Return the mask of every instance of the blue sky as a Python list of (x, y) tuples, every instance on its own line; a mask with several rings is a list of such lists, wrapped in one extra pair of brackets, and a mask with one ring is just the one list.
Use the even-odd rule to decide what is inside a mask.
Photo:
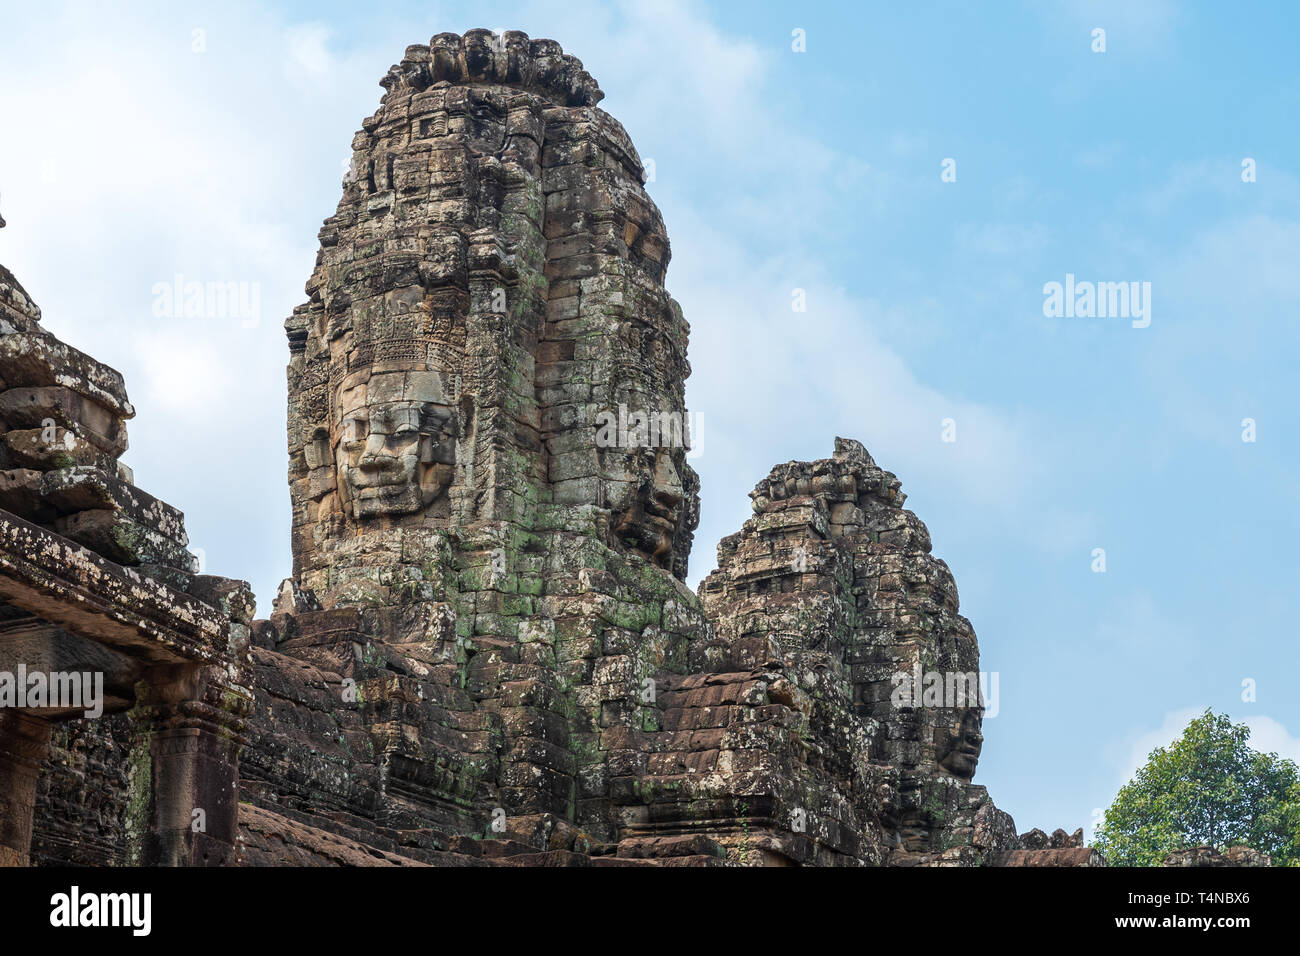
[[(585, 63), (656, 175), (648, 188), (666, 218), (674, 255), (667, 282), (692, 325), (690, 405), (702, 418), (703, 517), (692, 562), (694, 582), (711, 570), (716, 540), (738, 529), (749, 511), (747, 493), (775, 462), (829, 456), (836, 434), (856, 438), (897, 475), (953, 572), (1001, 696), (977, 775), (1022, 829), (1087, 826), (1145, 754), (1207, 705), (1253, 724), (1256, 746), (1300, 757), (1298, 601), (1295, 362), (1300, 341), (1300, 75), (1294, 48), (1300, 17), (1292, 3), (1093, 2), (952, 4), (427, 3), (146, 4), (4, 3), (0, 55), (0, 255), (42, 307), (50, 330), (124, 372), (137, 411), (128, 456), (140, 486), (182, 508), (209, 570), (252, 580), (263, 612), (289, 566), (284, 437), (284, 318), (303, 297), (321, 220), (333, 211), (352, 134), (380, 100), (379, 79), (408, 44), (479, 26), (554, 38)], [(1043, 286), (1070, 273), (1082, 281), (1151, 282), (1151, 326), (1139, 329), (1123, 318), (1045, 318)], [(259, 321), (156, 317), (153, 288), (180, 272), (188, 280), (256, 283)], [(1092, 572), (1094, 548), (1106, 549), (1106, 573)], [(1256, 442), (1242, 442), (1242, 419), (1256, 421)], [(805, 290), (807, 312), (792, 312), (793, 289)], [(1106, 30), (1106, 52), (1093, 52), (1093, 28)], [(1244, 158), (1255, 160), (1256, 182), (1241, 181)], [(1256, 681), (1256, 701), (1242, 701), (1242, 680)], [(955, 421), (957, 441), (940, 440), (946, 418)], [(806, 52), (792, 51), (793, 30), (805, 31)], [(950, 157), (957, 181), (940, 180)]]

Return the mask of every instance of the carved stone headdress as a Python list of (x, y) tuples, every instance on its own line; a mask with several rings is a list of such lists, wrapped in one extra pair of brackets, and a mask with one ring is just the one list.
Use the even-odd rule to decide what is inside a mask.
[(379, 371), (439, 371), (451, 376), (460, 374), (465, 358), (467, 296), (462, 290), (443, 288), (423, 296), (414, 308), (393, 314), (375, 315), (362, 311), (354, 320), (353, 327), (345, 336), (346, 349), (338, 353), (329, 370), (329, 399), (333, 413), (339, 385), (350, 375), (368, 369)]

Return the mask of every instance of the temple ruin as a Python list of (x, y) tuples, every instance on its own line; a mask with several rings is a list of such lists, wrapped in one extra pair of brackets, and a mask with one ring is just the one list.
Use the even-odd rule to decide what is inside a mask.
[(0, 705), (0, 864), (25, 865), (31, 857), (35, 825), (38, 861), (175, 865), (234, 863), (237, 859), (238, 755), (252, 696), (245, 684), (253, 600), (244, 583), (197, 573), (179, 512), (134, 486), (130, 470), (117, 460), (127, 448), (125, 421), (134, 415), (119, 374), (40, 329), (40, 313), (12, 274), (0, 268)]
[(177, 511), (136, 488), (119, 458), (131, 410), (119, 375), (39, 330), (39, 313), (10, 274), (0, 276), (0, 669), (103, 672), (108, 705), (97, 721), (70, 710), (0, 710), (0, 863), (313, 865), (1098, 865), (1079, 834), (1018, 834), (974, 777), (982, 743), (980, 694), (899, 697), (907, 675), (975, 676), (980, 668), (974, 629), (960, 613), (955, 582), (893, 476), (856, 441), (826, 436), (827, 459), (777, 465), (752, 493), (754, 516), (718, 546), (717, 566), (694, 593), (684, 582), (700, 505), (685, 402), (689, 326), (664, 284), (670, 245), (636, 150), (580, 62), (551, 41), (478, 30), (410, 47), (384, 79), (380, 109), (361, 125), (337, 210), (324, 223), (306, 300), (289, 318), (287, 431), (294, 570), (259, 621), (246, 584), (198, 573)]

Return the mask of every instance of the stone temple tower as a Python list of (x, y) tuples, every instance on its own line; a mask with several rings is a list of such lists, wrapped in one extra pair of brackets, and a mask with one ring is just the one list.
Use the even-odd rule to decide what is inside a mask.
[[(290, 344), (288, 433), (295, 575), (261, 641), (270, 654), (297, 653), (359, 685), (357, 712), (381, 792), (403, 791), (401, 822), (477, 830), (496, 808), (512, 821), (544, 815), (613, 839), (609, 735), (651, 723), (653, 674), (686, 666), (688, 638), (708, 629), (698, 601), (682, 582), (698, 513), (698, 479), (685, 460), (690, 440), (684, 398), (688, 326), (662, 284), (670, 254), (662, 218), (643, 188), (642, 163), (621, 125), (595, 106), (603, 94), (579, 63), (551, 41), (475, 30), (411, 47), (385, 78), (382, 106), (356, 136), (342, 200), (324, 227), (307, 300), (285, 324)], [(268, 753), (277, 751), (285, 722), (266, 724)], [(285, 661), (267, 658), (268, 668), (291, 669)], [(332, 707), (341, 725), (355, 715)]]
[(342, 201), (320, 234), (321, 250), (307, 290), (310, 298), (289, 320), (289, 440), (295, 574), (329, 606), (416, 585), (453, 528), (494, 534), (511, 553), (510, 540), (590, 511), (599, 539), (683, 577), (697, 510), (697, 479), (685, 462), (685, 440), (661, 451), (594, 442), (599, 414), (620, 406), (682, 421), (687, 325), (662, 285), (670, 251), (661, 217), (642, 187), (642, 164), (620, 124), (594, 107), (603, 94), (577, 61), (551, 41), (473, 31), (463, 38), (447, 34), (412, 48), (384, 80), (384, 103), (356, 136)]
[(688, 326), (664, 285), (670, 246), (636, 151), (620, 124), (596, 106), (603, 94), (579, 62), (551, 41), (478, 30), (410, 47), (384, 79), (382, 105), (357, 134), (339, 208), (325, 222), (306, 300), (288, 320), (288, 439), (294, 569), (270, 620), (255, 627), (258, 706), (242, 767), (251, 858), (271, 862), (276, 852), (256, 836), (306, 825), (416, 856), (466, 849), (465, 834), (509, 837), (521, 845), (599, 858), (691, 857), (694, 861), (844, 863), (978, 862), (1013, 845), (1011, 823), (971, 781), (980, 746), (980, 700), (894, 703), (895, 674), (978, 669), (974, 632), (958, 613), (952, 579), (890, 476), (856, 442), (838, 441), (834, 459), (780, 466), (754, 491), (756, 518), (719, 548), (719, 566), (695, 596), (683, 583), (699, 506), (684, 396)]

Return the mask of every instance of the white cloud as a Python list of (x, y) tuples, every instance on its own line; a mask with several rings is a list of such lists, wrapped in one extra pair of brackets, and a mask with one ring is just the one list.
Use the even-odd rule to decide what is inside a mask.
[(135, 394), (139, 395), (143, 385), (144, 401), (151, 405), (169, 406), (169, 412), (179, 412), (188, 416), (214, 409), (213, 397), (222, 395), (230, 370), (221, 368), (214, 360), (220, 353), (172, 333), (140, 339), (137, 346), (137, 359), (144, 373), (143, 382), (137, 382)]
[(1275, 753), (1300, 764), (1300, 737), (1293, 736), (1281, 722), (1266, 716), (1240, 718), (1251, 728), (1250, 746), (1255, 750), (1266, 753)]
[[(1045, 535), (1042, 526), (1015, 518), (1028, 501), (1051, 501), (1037, 452), (1059, 439), (1044, 432), (1032, 439), (1033, 426), (974, 399), (949, 394), (917, 377), (903, 357), (881, 340), (878, 327), (891, 321), (879, 301), (854, 299), (807, 262), (753, 263), (737, 242), (695, 221), (679, 232), (680, 263), (672, 288), (693, 325), (688, 403), (705, 417), (703, 453), (694, 463), (704, 478), (706, 504), (692, 568), (695, 578), (713, 567), (712, 545), (723, 535), (735, 532), (747, 511), (747, 492), (777, 462), (830, 456), (835, 435), (862, 440), (879, 465), (900, 475), (906, 491), (920, 476), (998, 532), (1058, 555), (1068, 540)], [(1069, 541), (1085, 540), (1089, 520), (1051, 503), (1045, 508), (1055, 529), (1069, 532)], [(792, 311), (792, 289), (806, 291), (807, 312)], [(942, 441), (943, 420), (955, 422), (956, 442)]]
[(318, 78), (328, 75), (333, 70), (334, 60), (328, 46), (332, 32), (327, 25), (318, 23), (292, 25), (285, 33), (288, 50), (288, 59), (286, 63), (286, 71), (291, 78), (296, 80)]

